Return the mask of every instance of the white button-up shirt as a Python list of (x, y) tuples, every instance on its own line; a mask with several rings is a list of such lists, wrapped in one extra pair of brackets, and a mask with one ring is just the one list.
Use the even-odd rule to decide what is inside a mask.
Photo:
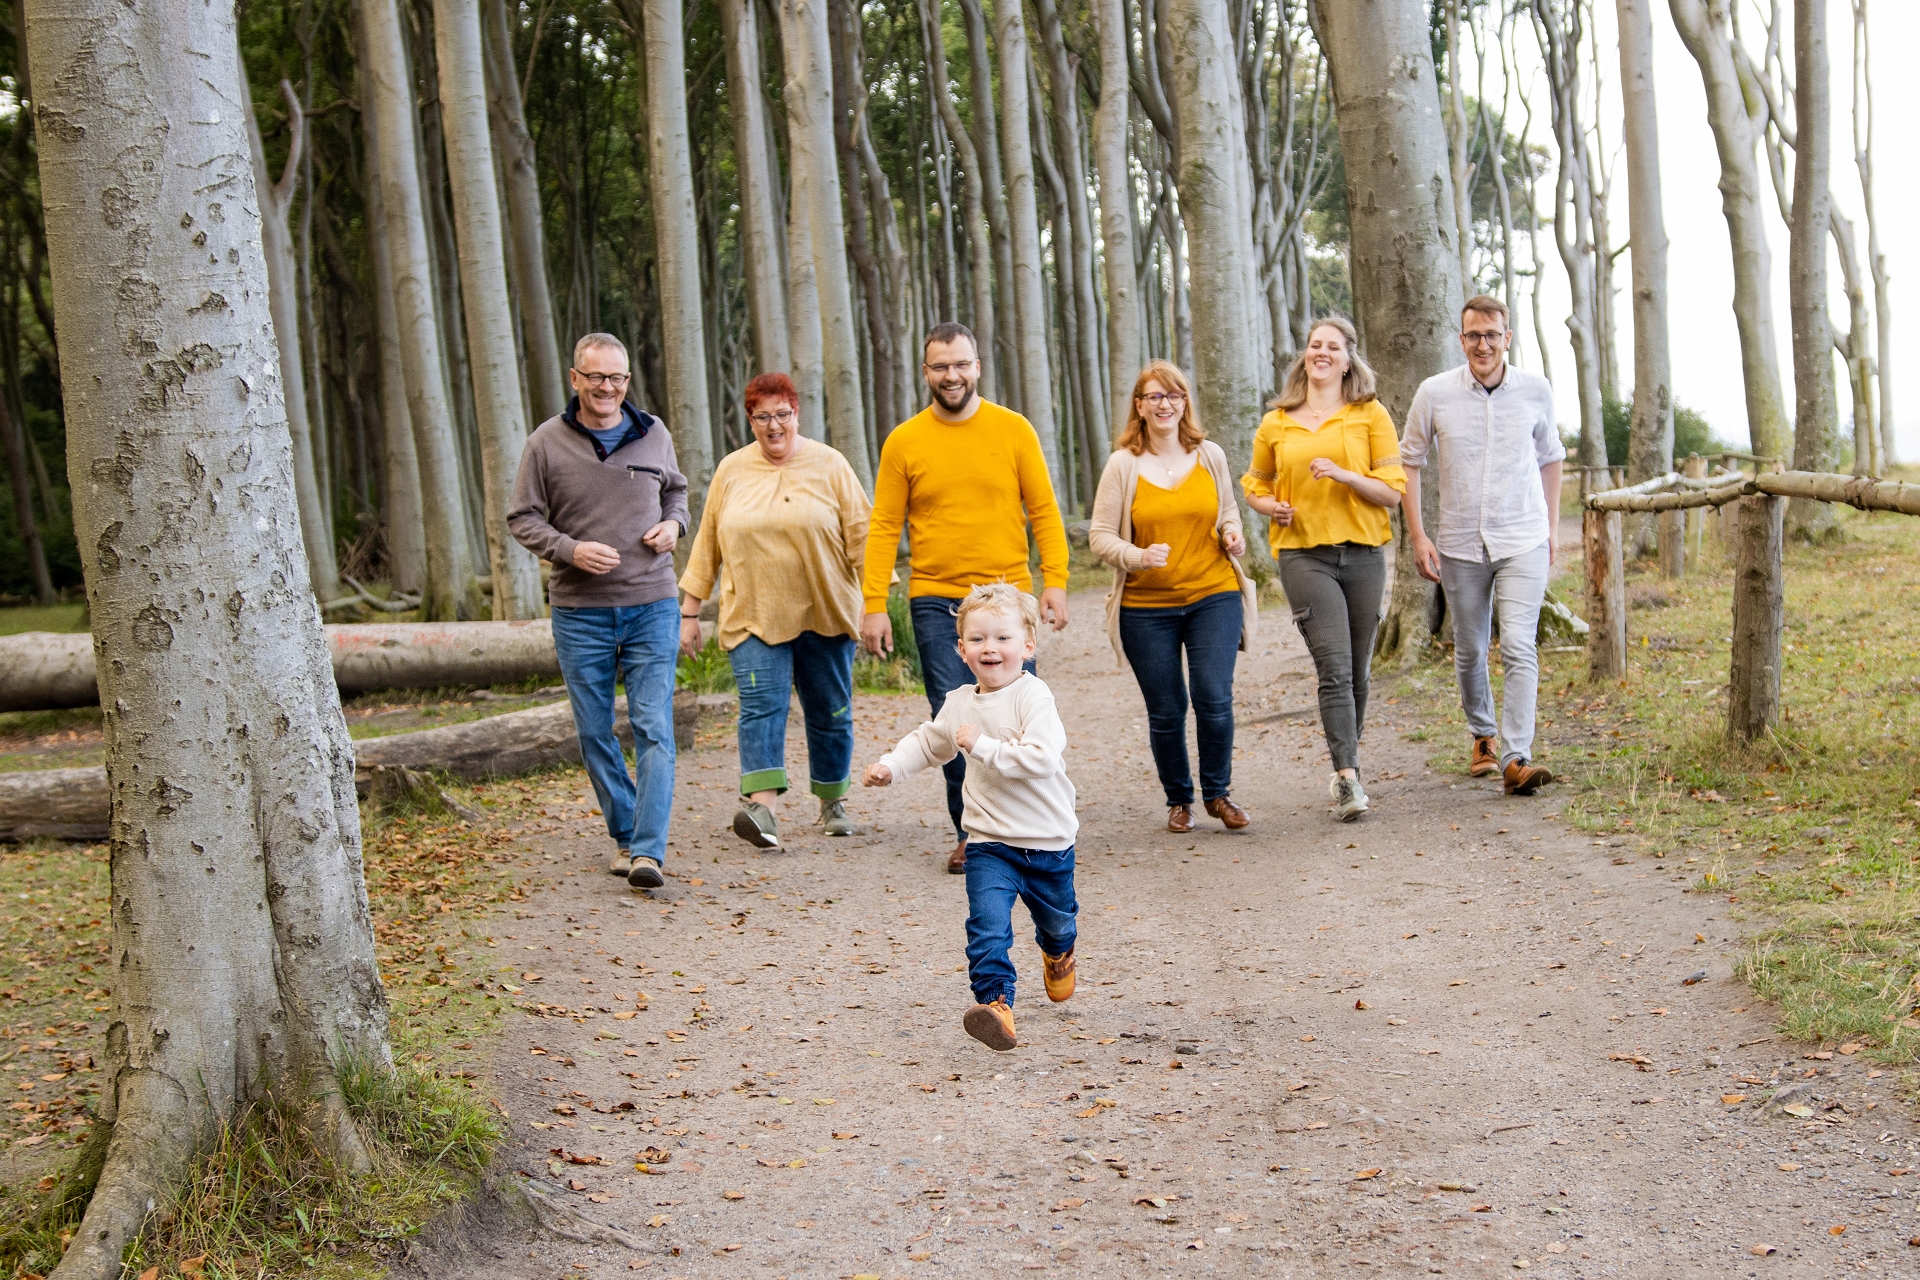
[(1401, 445), (1402, 463), (1407, 469), (1436, 463), (1440, 499), (1431, 537), (1441, 554), (1458, 559), (1499, 561), (1531, 550), (1549, 538), (1550, 522), (1539, 470), (1566, 457), (1556, 429), (1551, 385), (1540, 375), (1509, 367), (1501, 383), (1489, 392), (1464, 364), (1423, 381), (1409, 410)]

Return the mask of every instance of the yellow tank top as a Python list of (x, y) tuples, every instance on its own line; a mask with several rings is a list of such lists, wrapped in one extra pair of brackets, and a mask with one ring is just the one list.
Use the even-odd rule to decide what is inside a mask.
[(1196, 464), (1180, 484), (1170, 490), (1138, 478), (1131, 509), (1132, 542), (1142, 548), (1162, 542), (1170, 546), (1167, 566), (1131, 572), (1123, 589), (1122, 606), (1140, 608), (1182, 607), (1212, 594), (1239, 590), (1238, 580), (1214, 530), (1219, 510), (1218, 490), (1205, 466)]

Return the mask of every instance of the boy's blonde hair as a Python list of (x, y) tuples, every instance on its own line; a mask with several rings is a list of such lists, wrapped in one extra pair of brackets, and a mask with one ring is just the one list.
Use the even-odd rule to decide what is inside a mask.
[(1005, 611), (1017, 613), (1023, 622), (1029, 639), (1037, 639), (1040, 626), (1040, 611), (1036, 599), (1030, 594), (1020, 591), (1010, 583), (996, 582), (973, 586), (956, 610), (956, 631), (960, 638), (964, 638), (966, 620), (971, 613), (978, 611), (1000, 612)]

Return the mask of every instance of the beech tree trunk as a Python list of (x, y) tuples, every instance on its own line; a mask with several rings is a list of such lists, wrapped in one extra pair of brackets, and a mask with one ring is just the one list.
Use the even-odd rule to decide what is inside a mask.
[(499, 150), (506, 201), (508, 265), (517, 296), (526, 370), (526, 386), (534, 425), (562, 411), (571, 395), (564, 375), (568, 362), (560, 348), (545, 257), (544, 224), (535, 145), (525, 121), (512, 38), (512, 22), (504, 0), (484, 0), (483, 14), (487, 69), (489, 116), (494, 141)]
[(794, 206), (805, 200), (808, 236), (822, 339), (827, 440), (844, 455), (865, 484), (872, 485), (873, 470), (867, 443), (864, 400), (846, 253), (847, 238), (835, 149), (831, 60), (826, 0), (780, 0), (787, 75), (786, 86)]
[(1012, 292), (1002, 298), (1002, 306), (1012, 310), (1017, 339), (1021, 411), (1034, 427), (1056, 489), (1066, 489), (1055, 418), (1036, 183), (1030, 127), (1029, 52), (1021, 5), (1008, 0), (995, 9), (995, 31), (1000, 70), (999, 93), (1001, 143), (1004, 152), (1008, 223), (1012, 261)]
[(1000, 365), (996, 345), (999, 328), (994, 305), (993, 282), (995, 247), (987, 213), (981, 154), (959, 116), (950, 90), (943, 28), (939, 16), (939, 0), (918, 0), (925, 46), (928, 50), (934, 100), (948, 135), (958, 153), (963, 176), (966, 225), (968, 239), (972, 310), (971, 325), (982, 357), (978, 393), (983, 399), (998, 401)]
[(16, 420), (4, 397), (0, 397), (0, 433), (3, 437), (16, 522), (26, 552), (38, 602), (43, 605), (53, 604), (56, 596), (32, 504), (28, 456), (23, 425)]
[[(986, 215), (993, 247), (991, 262), (997, 345), (990, 351), (982, 338), (981, 360), (986, 367), (999, 360), (992, 384), (999, 394), (998, 402), (1025, 413), (1021, 338), (1018, 324), (1011, 219), (999, 131), (994, 110), (993, 50), (981, 0), (959, 0), (968, 35), (971, 112), (974, 130), (973, 143), (979, 157), (986, 199)], [(978, 394), (991, 399), (984, 369)]]
[(1733, 592), (1728, 713), (1728, 736), (1744, 743), (1767, 733), (1779, 720), (1784, 609), (1784, 518), (1787, 500), (1758, 494), (1729, 503), (1733, 514)]
[(1875, 120), (1870, 55), (1868, 0), (1852, 0), (1855, 75), (1854, 88), (1853, 129), (1854, 158), (1861, 185), (1866, 226), (1866, 262), (1874, 287), (1874, 329), (1876, 344), (1877, 425), (1879, 433), (1881, 468), (1897, 465), (1897, 455), (1893, 416), (1893, 363), (1889, 282), (1885, 256), (1880, 246), (1873, 182), (1874, 173), (1872, 147)]
[(1109, 386), (1109, 441), (1127, 421), (1133, 383), (1145, 361), (1139, 295), (1134, 267), (1133, 218), (1134, 186), (1129, 162), (1128, 129), (1131, 103), (1127, 71), (1128, 30), (1126, 0), (1095, 0), (1102, 73), (1099, 98), (1093, 122), (1094, 158), (1099, 182), (1104, 284), (1106, 288)]
[[(1309, 10), (1318, 42), (1327, 55), (1344, 158), (1352, 231), (1350, 259), (1356, 318), (1366, 356), (1379, 374), (1379, 398), (1397, 424), (1403, 424), (1420, 381), (1462, 362), (1457, 336), (1462, 289), (1453, 227), (1450, 165), (1423, 6), (1403, 4), (1313, 2)], [(1408, 667), (1422, 655), (1433, 636), (1435, 587), (1415, 572), (1400, 512), (1395, 512), (1396, 555), (1393, 586), (1375, 652)], [(1422, 510), (1437, 520), (1438, 490), (1434, 466), (1422, 468)]]
[(525, 406), (507, 281), (498, 186), (488, 119), (484, 52), (477, 7), (461, 0), (434, 0), (434, 26), (441, 111), (451, 183), (463, 306), (482, 467), (485, 535), (492, 578), (493, 618), (503, 620), (544, 617), (545, 607), (537, 559), (510, 534), (505, 520), (526, 439)]
[[(1653, 0), (1617, 0), (1632, 261), (1635, 382), (1629, 443), (1628, 482), (1636, 484), (1673, 470), (1673, 412), (1667, 306), (1667, 236), (1664, 228), (1653, 63)], [(1659, 521), (1637, 516), (1631, 518), (1633, 550), (1640, 553), (1648, 547), (1657, 524), (1661, 565), (1668, 570), (1682, 563), (1681, 523), (1671, 519)]]
[(1702, 73), (1709, 117), (1720, 165), (1719, 187), (1732, 245), (1734, 285), (1733, 308), (1740, 339), (1743, 381), (1752, 451), (1759, 456), (1785, 459), (1789, 446), (1771, 299), (1771, 256), (1767, 241), (1762, 179), (1755, 153), (1766, 106), (1755, 93), (1751, 101), (1742, 86), (1736, 62), (1730, 12), (1734, 0), (1668, 0), (1677, 30)]
[(360, 7), (364, 39), (360, 53), (371, 89), (368, 106), (378, 144), (380, 196), (386, 215), (385, 231), (391, 263), (399, 349), (420, 479), (427, 568), (422, 610), (430, 620), (475, 616), (481, 607), (469, 565), (459, 461), (444, 376), (432, 265), (421, 193), (413, 86), (396, 0), (364, 0)]
[(1233, 120), (1240, 107), (1235, 89), (1239, 72), (1226, 0), (1172, 0), (1166, 7), (1166, 31), (1171, 49), (1170, 84), (1178, 139), (1180, 211), (1186, 232), (1191, 298), (1195, 408), (1210, 436), (1225, 448), (1235, 475), (1249, 463), (1252, 437), (1261, 416), (1262, 367), (1267, 357), (1257, 346), (1259, 300), (1250, 292), (1251, 212), (1242, 202), (1243, 185), (1235, 173), (1248, 162)]
[(291, 139), (287, 160), (278, 182), (271, 178), (247, 83), (243, 75), (241, 84), (254, 181), (261, 205), (263, 249), (269, 285), (271, 315), (279, 341), (280, 377), (284, 387), (289, 434), (292, 439), (296, 497), (309, 576), (317, 595), (324, 603), (343, 594), (316, 458), (309, 414), (301, 334), (296, 252), (290, 223), (307, 135), (304, 114), (290, 84), (282, 80), (281, 90), (288, 109)]
[(862, 36), (857, 8), (846, 0), (833, 0), (828, 5), (836, 153), (845, 200), (847, 236), (845, 248), (859, 277), (864, 302), (871, 401), (876, 428), (890, 429), (904, 417), (896, 407), (898, 347), (894, 319), (898, 312), (895, 290), (903, 285), (908, 266), (894, 229), (890, 196), (884, 195), (884, 173), (869, 198), (868, 177), (863, 171), (864, 132), (867, 126), (864, 86), (860, 78)]
[[(1827, 49), (1826, 0), (1794, 0), (1794, 33), (1796, 134), (1789, 258), (1790, 309), (1795, 393), (1793, 469), (1812, 472), (1832, 471), (1837, 453), (1837, 394), (1834, 371), (1834, 335), (1828, 308), (1828, 260), (1832, 198), (1830, 187), (1831, 160), (1830, 73)], [(1836, 526), (1836, 513), (1825, 503), (1790, 502), (1787, 524), (1797, 537), (1817, 537)]]
[(103, 1053), (105, 1168), (56, 1275), (61, 1280), (118, 1280), (123, 1252), (155, 1209), (171, 1205), (190, 1158), (217, 1139), (222, 1123), (265, 1089), (304, 1092), (317, 1108), (315, 1131), (348, 1170), (365, 1170), (369, 1159), (341, 1101), (336, 1072), (351, 1059), (389, 1067), (387, 1020), (362, 873), (352, 759), (303, 556), (249, 142), (235, 106), (245, 100), (233, 8), (216, 5), (130, 7), (105, 0), (32, 0), (25, 31), (40, 77), (40, 166), (55, 307), (69, 348), (99, 353), (99, 377), (67, 379), (64, 402), (74, 513), (101, 667), (112, 806), (112, 1011)]
[(753, 333), (757, 372), (787, 372), (791, 361), (786, 292), (782, 278), (778, 223), (773, 204), (780, 180), (768, 148), (758, 15), (753, 0), (720, 0), (719, 9), (726, 49), (728, 103), (740, 190), (740, 241), (745, 267), (745, 291)]
[[(1036, 0), (1052, 92), (1052, 117), (1058, 160), (1063, 170), (1068, 220), (1072, 235), (1071, 261), (1062, 263), (1056, 253), (1056, 273), (1067, 272), (1076, 314), (1075, 345), (1068, 358), (1081, 386), (1088, 506), (1118, 424), (1103, 420), (1108, 399), (1101, 357), (1099, 305), (1095, 280), (1093, 217), (1087, 198), (1089, 168), (1083, 145), (1078, 86), (1054, 0)], [(1122, 246), (1130, 270), (1131, 251)]]

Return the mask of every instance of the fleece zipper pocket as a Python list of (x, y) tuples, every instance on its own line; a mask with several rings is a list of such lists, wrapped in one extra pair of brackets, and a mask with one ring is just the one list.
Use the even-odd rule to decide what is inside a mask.
[(630, 479), (638, 480), (641, 472), (652, 476), (656, 482), (664, 485), (664, 473), (658, 468), (643, 465), (627, 464), (626, 469), (629, 474)]

